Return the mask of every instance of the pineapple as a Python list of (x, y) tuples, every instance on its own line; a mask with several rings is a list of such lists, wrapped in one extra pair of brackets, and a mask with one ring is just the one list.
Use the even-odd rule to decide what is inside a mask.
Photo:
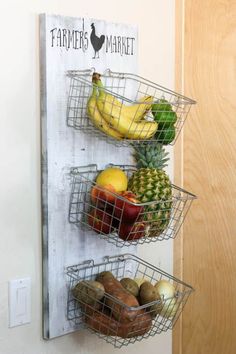
[(167, 166), (168, 157), (167, 156), (168, 154), (160, 143), (156, 145), (152, 145), (134, 146), (135, 152), (134, 156), (137, 162), (137, 171), (135, 171), (129, 180), (128, 189), (135, 193), (141, 203), (154, 202), (158, 202), (149, 204), (145, 207), (144, 220), (147, 226), (146, 231), (147, 236), (153, 237), (161, 234), (169, 224), (172, 204), (172, 191), (170, 179), (163, 169), (163, 168)]

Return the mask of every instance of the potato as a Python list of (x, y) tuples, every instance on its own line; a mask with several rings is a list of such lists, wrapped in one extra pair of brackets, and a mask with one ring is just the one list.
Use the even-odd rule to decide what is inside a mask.
[[(110, 316), (110, 314), (105, 312), (98, 312), (93, 314), (93, 316), (85, 316), (85, 320), (88, 326), (94, 330), (103, 334), (107, 336), (117, 336), (123, 338), (130, 338), (140, 336), (144, 334), (149, 331), (152, 325), (152, 320), (150, 315), (143, 310), (140, 310), (139, 316), (132, 321), (130, 321), (127, 323), (121, 323)], [(93, 309), (90, 310), (93, 311)]]
[(143, 283), (147, 281), (147, 279), (143, 278), (134, 278), (134, 280), (139, 287), (140, 289), (140, 287)]
[[(123, 287), (120, 282), (115, 277), (106, 276), (100, 280), (103, 285), (105, 290), (110, 296), (105, 299), (105, 304), (110, 308), (112, 316), (121, 323), (127, 323), (132, 321), (139, 315), (141, 310), (129, 309), (129, 307), (138, 307), (139, 303), (135, 296), (134, 296), (125, 289)], [(116, 298), (119, 302), (115, 301)]]
[(103, 279), (111, 278), (114, 279), (114, 278), (113, 274), (109, 271), (104, 271), (100, 273), (99, 273), (96, 278), (96, 281), (101, 282), (103, 281)]
[(82, 281), (77, 284), (72, 290), (73, 295), (78, 301), (86, 304), (93, 305), (99, 300), (101, 300), (104, 296), (105, 291), (104, 286), (100, 283), (96, 281), (88, 280), (90, 281)]
[(146, 281), (141, 285), (139, 295), (140, 301), (142, 305), (146, 304), (159, 299), (160, 298), (155, 288), (150, 282)]
[(148, 313), (150, 313), (151, 317), (153, 318), (157, 316), (157, 314), (160, 314), (162, 310), (163, 306), (164, 305), (160, 302), (157, 302), (159, 303), (153, 305), (149, 308)]
[(82, 303), (80, 304), (81, 308), (81, 312), (85, 314), (90, 316), (94, 316), (97, 313), (102, 309), (103, 305), (101, 302), (93, 302), (95, 303), (91, 305), (83, 303), (82, 305)]
[(139, 287), (135, 281), (133, 279), (129, 278), (124, 278), (120, 280), (120, 282), (125, 289), (130, 293), (136, 297), (138, 296), (139, 292)]

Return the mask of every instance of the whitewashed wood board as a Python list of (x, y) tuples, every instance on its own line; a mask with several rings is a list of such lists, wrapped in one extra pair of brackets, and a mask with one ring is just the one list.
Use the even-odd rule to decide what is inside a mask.
[[(108, 145), (105, 141), (69, 127), (66, 124), (66, 111), (69, 80), (65, 73), (69, 70), (81, 70), (93, 68), (102, 73), (108, 68), (114, 71), (137, 73), (138, 36), (137, 27), (121, 24), (116, 24), (94, 19), (74, 18), (42, 14), (40, 18), (41, 114), (42, 130), (42, 199), (43, 221), (43, 280), (44, 338), (50, 339), (73, 331), (77, 329), (74, 324), (67, 320), (66, 308), (67, 294), (65, 266), (81, 263), (88, 258), (99, 262), (106, 255), (114, 255), (128, 252), (136, 253), (136, 247), (121, 249), (102, 240), (93, 232), (83, 231), (75, 225), (68, 222), (68, 215), (71, 183), (69, 173), (71, 168), (77, 166), (83, 166), (94, 163), (101, 168), (110, 163), (119, 164), (131, 164), (132, 160), (129, 148)], [(94, 59), (95, 52), (90, 42), (91, 24), (94, 23), (97, 36), (105, 35), (104, 44)], [(128, 47), (115, 41), (119, 38), (130, 38)]]

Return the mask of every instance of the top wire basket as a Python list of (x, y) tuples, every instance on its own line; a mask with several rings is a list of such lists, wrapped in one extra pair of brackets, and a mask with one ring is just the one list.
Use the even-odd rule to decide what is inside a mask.
[[(189, 285), (136, 256), (131, 254), (125, 254), (116, 256), (106, 256), (101, 263), (96, 263), (92, 260), (88, 260), (80, 264), (67, 267), (68, 285), (67, 318), (77, 325), (87, 328), (104, 340), (118, 348), (137, 342), (173, 328), (181, 313), (190, 295), (194, 289)], [(147, 285), (142, 286), (146, 281)], [(146, 291), (149, 287), (149, 293)]]
[(68, 71), (67, 75), (70, 79), (70, 85), (67, 106), (67, 125), (76, 129), (85, 131), (96, 135), (110, 142), (122, 145), (159, 142), (165, 145), (173, 145), (177, 139), (192, 105), (196, 103), (195, 101), (159, 85), (137, 75), (126, 73), (114, 72), (108, 70), (101, 76), (92, 69), (81, 71)]

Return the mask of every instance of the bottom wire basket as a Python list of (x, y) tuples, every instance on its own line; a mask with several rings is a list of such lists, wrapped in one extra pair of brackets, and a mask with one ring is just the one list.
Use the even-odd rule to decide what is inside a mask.
[[(166, 331), (172, 329), (184, 307), (189, 296), (193, 290), (191, 286), (174, 277), (136, 256), (129, 254), (115, 256), (105, 256), (103, 263), (95, 264), (93, 260), (89, 260), (77, 265), (71, 266), (67, 268), (67, 273), (69, 281), (68, 302), (67, 311), (68, 319), (74, 321), (76, 325), (80, 324), (92, 331), (109, 343), (118, 348)], [(138, 286), (134, 287), (127, 287), (127, 283), (134, 285), (133, 282)], [(129, 280), (123, 281), (124, 278)]]

